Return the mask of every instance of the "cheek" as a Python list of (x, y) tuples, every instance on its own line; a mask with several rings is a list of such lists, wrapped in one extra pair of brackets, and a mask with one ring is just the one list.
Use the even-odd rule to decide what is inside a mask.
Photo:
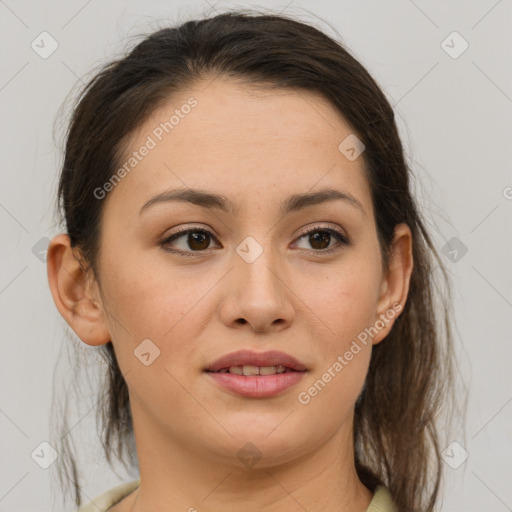
[(200, 340), (201, 320), (209, 315), (205, 308), (207, 301), (201, 301), (218, 279), (210, 279), (206, 273), (204, 279), (194, 279), (192, 266), (185, 272), (170, 271), (170, 267), (152, 265), (132, 266), (132, 262), (125, 261), (123, 265), (110, 272), (104, 282), (109, 314), (109, 323), (118, 363), (134, 399), (157, 415), (165, 404), (174, 403), (188, 407), (190, 399), (180, 384), (191, 377), (185, 366), (187, 362), (193, 361)]
[(313, 413), (324, 414), (327, 407), (330, 411), (329, 425), (343, 423), (351, 412), (364, 384), (367, 373), (372, 350), (371, 337), (367, 332), (374, 322), (380, 283), (380, 262), (370, 255), (355, 254), (345, 260), (343, 264), (323, 275), (321, 281), (323, 286), (315, 285), (313, 275), (305, 289), (312, 292), (303, 299), (312, 310), (311, 319), (315, 316), (321, 319), (318, 330), (312, 334), (319, 361), (308, 381), (303, 384), (298, 392), (297, 402)]
[[(323, 424), (315, 428), (329, 429), (346, 421), (352, 412), (356, 401), (363, 387), (367, 375), (372, 349), (371, 338), (368, 334), (368, 329), (373, 325), (376, 309), (378, 286), (378, 271), (361, 260), (358, 264), (347, 265), (335, 272), (330, 273), (329, 278), (324, 280), (324, 287), (315, 287), (315, 293), (309, 294), (308, 304), (314, 312), (322, 321), (323, 326), (320, 332), (313, 333), (314, 344), (318, 357), (318, 362), (310, 377), (297, 392), (297, 402), (310, 414), (325, 418)], [(329, 410), (328, 418), (324, 413)]]
[[(207, 291), (211, 280), (207, 272), (202, 272), (192, 265), (179, 267), (169, 261), (156, 249), (147, 253), (132, 251), (124, 258), (116, 258), (114, 254), (104, 260), (105, 273), (104, 288), (110, 305), (115, 308), (115, 312), (130, 327), (130, 331), (148, 337), (162, 338), (178, 322), (187, 314)], [(198, 278), (200, 272), (202, 277)]]
[(322, 320), (325, 327), (322, 331), (327, 335), (329, 345), (337, 351), (344, 350), (345, 345), (367, 328), (371, 326), (375, 317), (380, 285), (379, 267), (374, 263), (354, 253), (354, 256), (326, 272), (321, 277), (313, 275), (307, 278), (308, 282), (303, 283), (303, 290), (311, 290), (304, 296), (304, 301), (311, 309), (312, 313)]
[(298, 417), (314, 418), (314, 421), (304, 421), (300, 427), (308, 438), (324, 439), (344, 424), (352, 424), (352, 417), (356, 401), (362, 390), (367, 375), (371, 352), (371, 345), (360, 347), (359, 351), (351, 356), (351, 360), (347, 360), (344, 352), (330, 360), (317, 372), (298, 390), (296, 395)]
[(113, 260), (105, 260), (105, 278), (102, 280), (109, 320), (109, 324), (120, 367), (124, 372), (141, 364), (133, 354), (143, 341), (149, 339), (157, 347), (158, 359), (158, 366), (163, 372), (165, 367), (182, 369), (183, 361), (191, 361), (197, 346), (205, 336), (200, 335), (211, 316), (211, 302), (208, 298), (222, 276), (222, 272), (200, 271), (196, 265), (174, 267), (162, 256), (157, 257), (137, 256), (132, 255), (124, 260), (122, 265), (115, 265)]

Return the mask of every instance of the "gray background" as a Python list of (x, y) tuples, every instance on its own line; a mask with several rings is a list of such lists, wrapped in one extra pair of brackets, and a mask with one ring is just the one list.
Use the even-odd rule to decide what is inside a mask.
[[(296, 1), (251, 3), (162, 1), (26, 1), (0, 0), (0, 32), (2, 55), (0, 66), (1, 167), (0, 210), (0, 305), (1, 317), (0, 426), (1, 436), (0, 511), (71, 510), (71, 504), (61, 504), (58, 489), (52, 490), (52, 468), (44, 470), (30, 456), (51, 435), (51, 394), (56, 362), (63, 346), (70, 344), (64, 324), (54, 305), (48, 286), (42, 246), (59, 230), (52, 216), (60, 154), (52, 139), (53, 125), (58, 111), (72, 89), (96, 64), (115, 56), (127, 45), (126, 38), (170, 23), (233, 7), (268, 7), (310, 22), (336, 38), (335, 28), (351, 51), (368, 69), (394, 104), (407, 157), (415, 172), (414, 188), (440, 250), (449, 242), (459, 252), (444, 255), (453, 279), (457, 352), (470, 389), (467, 420), (463, 429), (456, 429), (446, 443), (457, 441), (446, 453), (460, 465), (454, 470), (447, 462), (448, 478), (442, 511), (512, 511), (511, 463), (512, 457), (511, 314), (512, 308), (511, 233), (512, 185), (511, 164), (512, 100), (512, 9), (511, 0), (449, 1)], [(120, 471), (116, 477), (102, 462), (100, 448), (93, 445), (84, 452), (84, 501), (133, 476)], [(82, 439), (94, 439), (94, 395), (77, 409), (70, 426), (80, 429)], [(45, 30), (59, 43), (56, 51), (44, 60), (30, 45)], [(69, 369), (65, 360), (56, 380), (56, 389), (65, 394)], [(465, 52), (454, 58), (466, 40), (469, 46)], [(464, 255), (455, 245), (462, 243), (468, 250)], [(470, 456), (461, 463), (464, 449)]]

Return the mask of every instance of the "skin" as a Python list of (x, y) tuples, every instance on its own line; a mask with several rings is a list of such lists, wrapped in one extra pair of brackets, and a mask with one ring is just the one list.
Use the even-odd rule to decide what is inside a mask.
[[(49, 284), (58, 310), (84, 343), (97, 347), (111, 340), (129, 389), (142, 485), (112, 508), (114, 512), (158, 510), (244, 511), (366, 511), (373, 494), (360, 482), (355, 471), (352, 426), (354, 406), (367, 374), (372, 346), (386, 339), (397, 313), (306, 406), (297, 397), (319, 379), (356, 338), (396, 304), (405, 305), (412, 268), (411, 231), (405, 223), (395, 227), (395, 247), (388, 272), (383, 268), (369, 186), (363, 172), (363, 156), (350, 162), (337, 147), (353, 130), (325, 98), (305, 91), (259, 91), (229, 79), (199, 83), (168, 100), (133, 135), (126, 145), (126, 155), (142, 146), (155, 127), (193, 96), (199, 103), (104, 199), (98, 276), (82, 272), (64, 233), (52, 238), (47, 259)], [(203, 372), (204, 367), (222, 355), (241, 349), (286, 351), (309, 368), (300, 384), (273, 398), (247, 398), (219, 389)], [(140, 207), (154, 195), (173, 188), (197, 188), (226, 196), (240, 207), (236, 215), (183, 202), (156, 204), (139, 214)], [(283, 216), (278, 208), (289, 195), (320, 190), (327, 187), (350, 193), (361, 203), (366, 213), (344, 201), (332, 200)], [(164, 251), (160, 242), (178, 227), (200, 227), (213, 233), (203, 244), (207, 249), (188, 258)], [(341, 245), (334, 237), (317, 246), (303, 231), (316, 225), (339, 230), (349, 238), (350, 245)], [(147, 337), (160, 349), (160, 355), (147, 367), (134, 355), (134, 349)], [(264, 250), (254, 262), (248, 264), (235, 250), (248, 235), (254, 238)], [(244, 465), (236, 453), (250, 441), (262, 456), (253, 466)], [(171, 243), (173, 248), (193, 252), (186, 235)], [(323, 248), (337, 246), (337, 251), (322, 255)]]

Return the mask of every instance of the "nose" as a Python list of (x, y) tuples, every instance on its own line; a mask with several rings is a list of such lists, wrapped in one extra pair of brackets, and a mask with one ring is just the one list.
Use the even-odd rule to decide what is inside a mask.
[(254, 332), (263, 333), (283, 330), (291, 325), (295, 315), (292, 299), (294, 295), (287, 282), (287, 277), (283, 267), (271, 253), (270, 249), (265, 249), (254, 261), (246, 260), (235, 253), (233, 259), (234, 269), (229, 273), (229, 277), (226, 283), (226, 291), (221, 309), (221, 319), (230, 328), (247, 329), (246, 324)]

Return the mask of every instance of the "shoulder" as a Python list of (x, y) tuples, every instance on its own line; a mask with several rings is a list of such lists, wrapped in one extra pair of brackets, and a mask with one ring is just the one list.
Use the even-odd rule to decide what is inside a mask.
[(396, 506), (388, 489), (384, 486), (380, 485), (376, 489), (372, 500), (366, 512), (397, 512), (398, 510)]
[(140, 478), (117, 486), (110, 489), (79, 508), (77, 512), (107, 512), (109, 508), (129, 494), (139, 486)]
[[(122, 499), (139, 486), (140, 479), (116, 486), (95, 498), (90, 502), (82, 506), (77, 512), (107, 512), (109, 508)], [(398, 512), (390, 493), (386, 487), (382, 486), (378, 486), (375, 491), (374, 495), (366, 512)]]

